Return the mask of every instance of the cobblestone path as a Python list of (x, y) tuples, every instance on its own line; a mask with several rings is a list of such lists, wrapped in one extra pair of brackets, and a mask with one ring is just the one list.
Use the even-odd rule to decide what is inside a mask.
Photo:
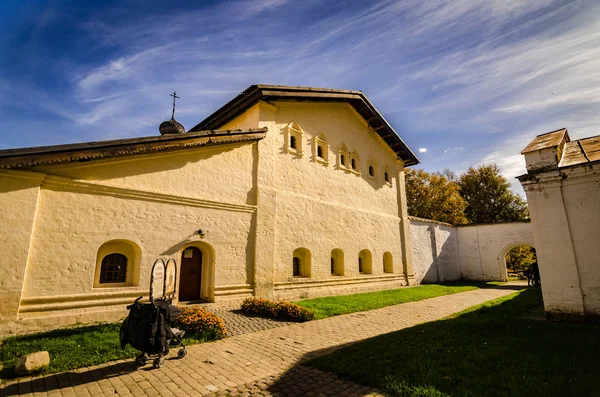
[(375, 396), (379, 392), (323, 372), (300, 365), (307, 359), (328, 353), (350, 343), (442, 318), (477, 304), (512, 293), (518, 287), (505, 285), (444, 296), (360, 313), (356, 313), (245, 334), (214, 342), (190, 346), (188, 355), (184, 359), (169, 358), (161, 369), (152, 369), (151, 364), (136, 370), (132, 360), (113, 362), (101, 365), (43, 377), (25, 378), (8, 382), (0, 393), (0, 397), (17, 395), (42, 396), (257, 396)]
[(236, 336), (289, 325), (296, 324), (292, 322), (280, 321), (267, 318), (249, 316), (242, 314), (239, 310), (239, 305), (235, 306), (220, 306), (222, 307), (212, 305), (204, 307), (206, 310), (214, 313), (221, 318), (224, 322), (228, 337)]

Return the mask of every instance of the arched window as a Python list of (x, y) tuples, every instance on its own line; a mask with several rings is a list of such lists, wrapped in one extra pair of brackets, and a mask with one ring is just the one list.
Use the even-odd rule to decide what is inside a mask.
[(303, 131), (299, 124), (294, 120), (285, 127), (283, 131), (285, 136), (284, 142), (286, 142), (285, 152), (301, 157), (303, 154)]
[(350, 154), (350, 171), (358, 175), (360, 175), (359, 164), (359, 162), (358, 164), (360, 158), (358, 153), (355, 148)]
[(371, 253), (369, 250), (365, 249), (360, 251), (358, 260), (359, 262), (359, 273), (366, 274), (371, 274), (372, 272), (372, 258)]
[(393, 267), (392, 254), (389, 252), (385, 252), (383, 256), (383, 267), (384, 273), (393, 273)]
[(126, 282), (127, 269), (127, 265), (128, 261), (126, 256), (122, 254), (117, 253), (113, 253), (105, 256), (102, 261), (101, 267), (100, 278), (100, 284), (109, 283), (122, 283)]
[(299, 257), (294, 257), (293, 260), (293, 275), (294, 277), (301, 276), (301, 262)]
[(329, 164), (329, 156), (328, 143), (326, 138), (324, 134), (320, 132), (313, 140), (313, 145), (314, 161), (323, 165), (328, 166)]
[(368, 171), (368, 175), (370, 179), (375, 180), (377, 179), (376, 174), (377, 163), (372, 154), (367, 160)]
[(331, 253), (331, 275), (342, 276), (344, 275), (344, 252), (340, 249), (334, 249)]
[(137, 244), (127, 240), (112, 240), (101, 245), (97, 251), (96, 260), (96, 268), (94, 278), (94, 287), (117, 287), (139, 285), (139, 279), (141, 256), (141, 251)]
[(384, 172), (384, 180), (385, 182), (388, 186), (392, 186), (391, 176), (390, 171), (388, 164), (385, 164), (383, 168)]
[(293, 277), (311, 277), (311, 254), (309, 250), (305, 248), (299, 248), (293, 251)]

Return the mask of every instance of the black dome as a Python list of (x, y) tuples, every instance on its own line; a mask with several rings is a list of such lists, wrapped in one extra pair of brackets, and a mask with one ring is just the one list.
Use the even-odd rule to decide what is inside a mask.
[(161, 135), (170, 134), (176, 134), (185, 133), (185, 129), (183, 125), (178, 122), (173, 118), (171, 120), (165, 121), (161, 123), (159, 127), (159, 131)]

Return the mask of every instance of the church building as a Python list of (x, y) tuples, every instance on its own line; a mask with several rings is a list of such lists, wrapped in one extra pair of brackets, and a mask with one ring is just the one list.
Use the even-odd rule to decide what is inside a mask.
[(252, 85), (187, 132), (174, 118), (162, 124), (159, 133), (144, 137), (0, 151), (0, 320), (0, 334), (24, 331), (80, 322), (120, 320), (126, 313), (125, 307), (142, 294), (147, 297), (152, 264), (159, 258), (177, 261), (177, 298), (179, 302), (233, 303), (250, 296), (280, 299), (291, 299), (383, 289), (414, 284), (410, 223), (407, 214), (403, 169), (420, 161), (361, 91), (266, 85)]

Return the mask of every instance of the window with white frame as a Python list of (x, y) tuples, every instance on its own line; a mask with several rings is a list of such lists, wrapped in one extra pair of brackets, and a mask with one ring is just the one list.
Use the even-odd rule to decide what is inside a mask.
[(325, 165), (329, 165), (329, 156), (328, 143), (326, 137), (322, 133), (315, 137), (313, 141), (314, 161)]
[(350, 171), (357, 174), (360, 174), (360, 164), (359, 166), (360, 157), (355, 148), (350, 155)]
[(343, 144), (339, 146), (338, 151), (338, 169), (349, 170), (350, 155), (348, 150), (345, 144)]
[(384, 180), (387, 185), (392, 186), (390, 170), (388, 165), (386, 164), (383, 169), (383, 172)]
[(284, 130), (285, 148), (285, 152), (299, 156), (303, 156), (303, 131), (299, 124), (295, 121), (293, 121), (287, 125)]
[(372, 155), (368, 157), (367, 163), (368, 175), (370, 179), (376, 180), (377, 178), (377, 163)]

